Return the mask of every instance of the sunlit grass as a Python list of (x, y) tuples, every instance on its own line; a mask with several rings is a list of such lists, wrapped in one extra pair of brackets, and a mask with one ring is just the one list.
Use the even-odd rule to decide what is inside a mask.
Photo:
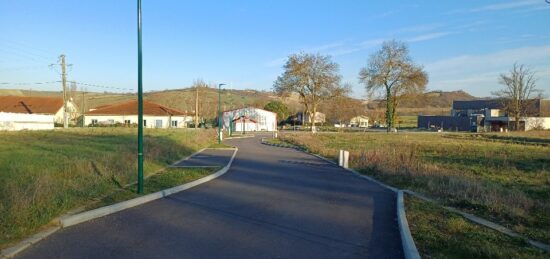
[[(496, 134), (447, 134), (425, 133), (407, 134), (363, 133), (321, 134), (283, 134), (282, 139), (332, 159), (336, 160), (339, 149), (350, 150), (350, 165), (359, 171), (379, 179), (391, 185), (420, 192), (437, 199), (444, 203), (497, 222), (534, 239), (550, 243), (550, 146), (544, 144), (550, 136), (550, 131), (541, 132)], [(511, 141), (519, 137), (530, 137), (528, 143)]]
[[(137, 130), (126, 128), (90, 128), (47, 131), (0, 132), (0, 246), (28, 235), (54, 218), (71, 209), (91, 203), (135, 181), (137, 172)], [(146, 130), (144, 142), (145, 154), (145, 176), (150, 175), (181, 158), (213, 143), (215, 139), (215, 131), (173, 129), (175, 130)]]
[(547, 254), (541, 250), (533, 247), (522, 239), (509, 237), (499, 232), (478, 225), (468, 221), (461, 216), (445, 210), (440, 207), (413, 197), (406, 197), (406, 213), (410, 228), (417, 247), (420, 253), (423, 258), (546, 258)]

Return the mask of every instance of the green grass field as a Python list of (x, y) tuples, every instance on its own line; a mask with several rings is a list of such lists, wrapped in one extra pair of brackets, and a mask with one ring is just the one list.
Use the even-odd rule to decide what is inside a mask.
[(513, 238), (502, 234), (494, 230), (483, 227), (468, 221), (461, 216), (450, 212), (434, 204), (411, 197), (406, 197), (406, 212), (410, 228), (418, 250), (423, 258), (548, 258), (544, 251), (533, 247), (520, 238)]
[(350, 165), (362, 173), (370, 175), (391, 185), (420, 192), (445, 204), (488, 219), (506, 226), (535, 240), (550, 243), (550, 144), (550, 132), (540, 132), (497, 134), (472, 134), (401, 133), (397, 134), (373, 133), (309, 134), (281, 134), (281, 139), (336, 160), (339, 149), (350, 150)]
[[(0, 247), (26, 236), (47, 224), (54, 218), (74, 208), (89, 205), (111, 194), (121, 190), (136, 180), (137, 162), (136, 156), (137, 144), (137, 130), (125, 128), (91, 128), (47, 131), (0, 132)], [(215, 132), (202, 130), (146, 130), (144, 139), (145, 157), (145, 175), (148, 176), (158, 172), (162, 168), (201, 148), (209, 146), (215, 142)], [(201, 175), (202, 172), (190, 172), (190, 179), (194, 179), (193, 175)]]

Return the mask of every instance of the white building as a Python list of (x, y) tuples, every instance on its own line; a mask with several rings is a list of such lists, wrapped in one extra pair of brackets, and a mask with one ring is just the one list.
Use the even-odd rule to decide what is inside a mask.
[[(299, 112), (297, 115), (298, 120), (303, 124), (304, 123), (312, 124), (312, 121), (309, 113), (305, 113)], [(315, 124), (322, 124), (326, 122), (326, 116), (325, 114), (320, 112), (316, 112), (314, 117), (315, 121)]]
[(228, 130), (231, 124), (233, 129), (233, 130), (237, 132), (246, 131), (277, 131), (277, 114), (269, 111), (257, 108), (251, 107), (247, 107), (245, 108), (237, 109), (223, 112), (222, 117), (223, 122), (222, 124), (224, 129)]
[[(0, 130), (21, 130), (25, 129), (30, 130), (36, 130), (53, 129), (54, 123), (63, 124), (64, 110), (63, 99), (55, 97), (33, 97), (11, 96), (0, 96)], [(79, 116), (77, 107), (69, 100), (67, 103), (67, 109), (69, 122), (74, 125), (74, 120)]]
[(368, 128), (369, 126), (369, 119), (367, 116), (363, 116), (361, 115), (351, 118), (350, 121), (349, 126), (351, 127)]
[(54, 115), (32, 114), (8, 113), (0, 112), (0, 130), (14, 131), (25, 130), (50, 130), (54, 129)]
[[(137, 100), (133, 100), (127, 102), (104, 106), (90, 111), (84, 115), (84, 126), (110, 125), (124, 125), (128, 126), (133, 125), (137, 125), (138, 121), (138, 105)], [(143, 100), (143, 122), (145, 128), (186, 128), (188, 124), (194, 121), (192, 117), (183, 112), (173, 109), (149, 101)]]

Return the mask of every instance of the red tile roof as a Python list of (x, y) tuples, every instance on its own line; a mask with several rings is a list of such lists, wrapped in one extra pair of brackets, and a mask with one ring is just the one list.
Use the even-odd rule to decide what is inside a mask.
[[(138, 115), (138, 107), (137, 100), (130, 101), (101, 107), (101, 108), (88, 112), (87, 115)], [(165, 116), (172, 115), (170, 116), (181, 115), (187, 115), (184, 112), (177, 110), (161, 105), (149, 101), (143, 100), (143, 115), (161, 116)]]
[(10, 96), (0, 96), (0, 112), (18, 113), (35, 114), (54, 114), (58, 112), (63, 106), (63, 99), (55, 97), (32, 97)]

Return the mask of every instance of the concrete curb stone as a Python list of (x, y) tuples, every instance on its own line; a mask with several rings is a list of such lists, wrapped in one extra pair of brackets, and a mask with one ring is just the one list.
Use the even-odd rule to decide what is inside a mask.
[[(188, 183), (136, 198), (107, 206), (84, 212), (72, 215), (62, 216), (59, 220), (59, 226), (52, 227), (35, 234), (28, 238), (21, 241), (15, 245), (2, 250), (0, 254), (0, 258), (11, 258), (13, 257), (30, 246), (42, 240), (60, 229), (81, 223), (111, 214), (133, 207), (183, 191), (212, 180), (224, 174), (229, 170), (239, 148), (222, 148), (229, 150), (235, 150), (227, 165), (213, 174), (204, 177)], [(204, 148), (177, 162), (176, 163), (189, 159), (192, 156), (197, 154), (208, 148)]]

